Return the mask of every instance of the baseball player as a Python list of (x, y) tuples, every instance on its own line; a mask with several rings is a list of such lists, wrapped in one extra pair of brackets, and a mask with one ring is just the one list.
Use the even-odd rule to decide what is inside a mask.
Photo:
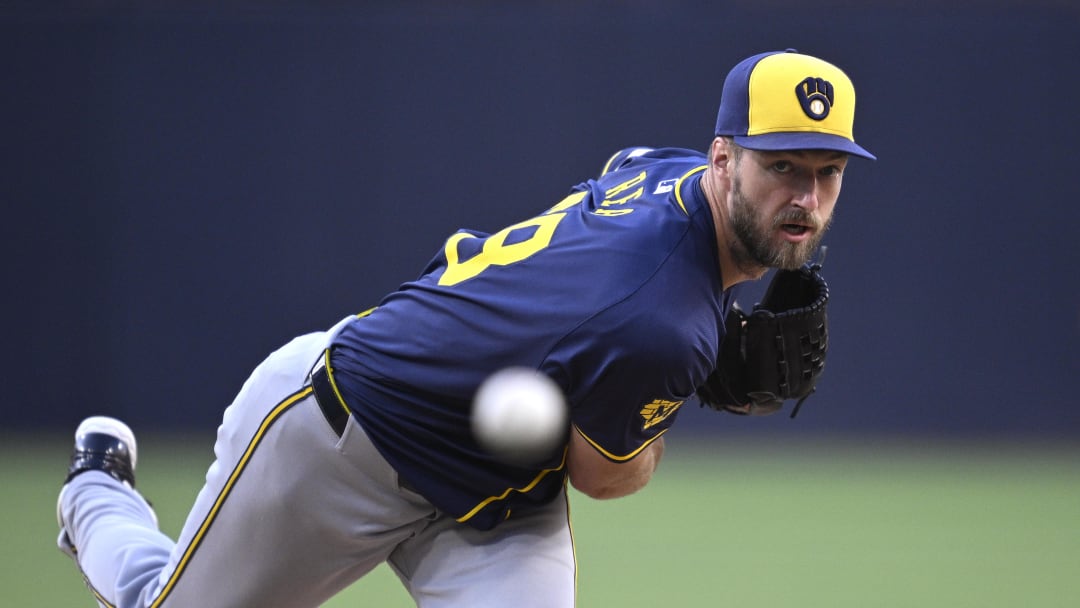
[[(714, 138), (706, 153), (680, 149), (631, 148), (612, 155), (599, 174), (536, 215), (491, 234), (462, 229), (448, 238), (418, 278), (388, 295), (372, 309), (286, 343), (257, 367), (224, 413), (207, 479), (176, 541), (159, 532), (153, 510), (136, 489), (137, 446), (133, 432), (118, 419), (90, 417), (77, 428), (70, 470), (58, 500), (59, 547), (75, 560), (96, 600), (103, 606), (178, 607), (317, 606), (385, 561), (420, 607), (571, 606), (575, 603), (575, 559), (568, 512), (567, 483), (592, 498), (617, 498), (646, 486), (662, 456), (665, 434), (694, 393), (711, 406), (740, 413), (769, 413), (787, 399), (809, 395), (824, 362), (826, 288), (811, 261), (832, 216), (849, 156), (874, 157), (853, 140), (854, 88), (844, 72), (823, 60), (789, 50), (755, 55), (737, 64), (725, 80)], [(506, 463), (485, 452), (470, 433), (469, 407), (477, 387), (489, 374), (509, 366), (532, 367), (557, 382), (570, 406), (570, 426), (560, 448), (532, 463)], [(739, 283), (761, 278), (768, 268), (779, 268), (767, 308), (744, 314), (734, 306)], [(782, 343), (790, 335), (795, 350), (770, 351), (756, 342)], [(792, 373), (775, 379), (778, 364)]]

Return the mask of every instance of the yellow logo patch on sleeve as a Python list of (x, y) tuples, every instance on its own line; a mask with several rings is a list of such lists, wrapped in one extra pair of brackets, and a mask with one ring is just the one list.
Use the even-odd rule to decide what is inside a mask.
[(659, 399), (655, 399), (646, 405), (639, 412), (644, 420), (643, 428), (647, 429), (660, 423), (674, 413), (685, 402)]

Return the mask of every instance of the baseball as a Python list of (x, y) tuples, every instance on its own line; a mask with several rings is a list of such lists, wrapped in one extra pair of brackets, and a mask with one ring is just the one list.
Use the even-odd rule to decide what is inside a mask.
[(473, 400), (472, 415), (473, 434), (482, 447), (504, 462), (520, 465), (536, 463), (554, 452), (566, 438), (568, 414), (564, 397), (558, 385), (547, 376), (533, 369), (518, 367), (509, 367), (492, 374), (480, 386)]

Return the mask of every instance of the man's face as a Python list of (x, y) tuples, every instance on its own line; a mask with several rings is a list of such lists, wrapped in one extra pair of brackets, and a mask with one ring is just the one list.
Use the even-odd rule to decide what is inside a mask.
[(840, 192), (843, 171), (847, 163), (846, 154), (828, 151), (767, 152), (742, 149), (735, 158), (730, 201), (732, 225), (737, 242), (731, 245), (733, 258), (740, 267), (747, 270), (755, 267), (797, 269), (808, 261), (817, 249), (831, 221), (833, 210)]

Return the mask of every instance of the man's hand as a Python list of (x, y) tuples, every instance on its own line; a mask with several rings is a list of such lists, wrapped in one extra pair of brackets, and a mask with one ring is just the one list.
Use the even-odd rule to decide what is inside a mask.
[(828, 344), (827, 318), (828, 286), (820, 274), (820, 264), (808, 264), (797, 271), (778, 270), (761, 301), (749, 315), (734, 307), (725, 320), (726, 334), (721, 345), (716, 369), (696, 391), (702, 404), (717, 410), (746, 415), (767, 415), (778, 411), (786, 399), (798, 400), (790, 415), (794, 417), (802, 403), (814, 390), (824, 367)]

